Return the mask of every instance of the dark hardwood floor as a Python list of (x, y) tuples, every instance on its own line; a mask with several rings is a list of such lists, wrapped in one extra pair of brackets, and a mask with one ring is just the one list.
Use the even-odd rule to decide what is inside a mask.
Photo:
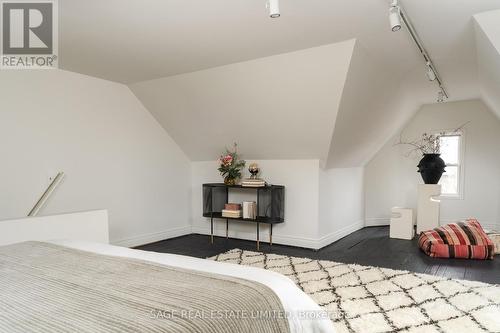
[[(419, 249), (415, 239), (411, 241), (390, 239), (388, 227), (368, 227), (355, 232), (340, 240), (317, 251), (307, 249), (273, 244), (272, 248), (266, 243), (261, 243), (260, 251), (293, 256), (322, 259), (346, 263), (352, 263), (404, 270), (453, 278), (481, 281), (489, 283), (500, 284), (500, 257), (492, 260), (435, 259), (426, 256)], [(139, 249), (157, 252), (178, 254), (204, 258), (224, 252), (234, 248), (256, 251), (256, 242), (216, 237), (213, 245), (209, 243), (209, 236), (193, 234), (137, 247)]]

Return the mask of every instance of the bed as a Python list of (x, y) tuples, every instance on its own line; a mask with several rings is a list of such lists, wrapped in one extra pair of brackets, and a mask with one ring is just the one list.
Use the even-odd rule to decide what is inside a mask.
[(260, 269), (177, 255), (142, 251), (89, 241), (64, 240), (44, 241), (28, 241), (0, 246), (0, 332), (90, 332), (94, 333), (125, 332), (288, 332), (334, 333), (333, 326), (327, 314), (308, 296), (296, 287), (292, 281), (280, 274)]

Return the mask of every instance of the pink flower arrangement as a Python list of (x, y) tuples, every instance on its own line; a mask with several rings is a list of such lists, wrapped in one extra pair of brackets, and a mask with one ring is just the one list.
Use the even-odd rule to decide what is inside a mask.
[(231, 166), (233, 159), (233, 157), (232, 156), (228, 154), (229, 155), (221, 156), (219, 160), (219, 164), (222, 166), (227, 167)]
[(226, 148), (226, 153), (220, 156), (220, 157), (217, 161), (219, 165), (218, 171), (219, 171), (221, 175), (225, 177), (224, 181), (228, 184), (234, 184), (237, 179), (241, 177), (241, 169), (245, 166), (246, 162), (244, 160), (240, 160), (237, 151), (237, 145), (235, 142), (233, 152)]

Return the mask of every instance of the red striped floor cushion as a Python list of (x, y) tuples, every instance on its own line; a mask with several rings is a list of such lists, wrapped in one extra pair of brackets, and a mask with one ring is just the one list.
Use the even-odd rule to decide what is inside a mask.
[(487, 259), (493, 259), (494, 253), (494, 244), (488, 237), (477, 220), (470, 219), (465, 222), (454, 223), (439, 227), (432, 230), (421, 232), (419, 239), (419, 247), (428, 255), (432, 257), (445, 258)]

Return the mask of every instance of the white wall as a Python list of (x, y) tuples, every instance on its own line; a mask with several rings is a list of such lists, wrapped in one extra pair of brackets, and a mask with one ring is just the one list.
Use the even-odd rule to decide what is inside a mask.
[[(318, 233), (318, 198), (319, 160), (261, 160), (257, 161), (262, 171), (260, 177), (273, 184), (285, 185), (285, 223), (277, 225), (273, 228), (273, 242), (283, 244), (313, 248), (317, 245)], [(192, 201), (193, 233), (210, 234), (210, 219), (202, 218), (202, 183), (222, 182), (222, 178), (217, 171), (217, 164), (214, 160), (205, 162), (192, 162)], [(254, 240), (256, 239), (256, 227), (254, 223), (230, 221), (229, 231), (230, 237)], [(230, 201), (240, 202), (244, 200), (255, 200), (255, 196), (249, 194), (245, 195), (239, 191), (231, 190), (230, 195)], [(220, 219), (214, 231), (218, 235), (225, 236), (225, 221)], [(265, 241), (269, 239), (269, 229), (262, 224), (261, 233), (261, 240)], [(248, 177), (248, 171), (245, 170), (243, 177)]]
[(319, 234), (321, 246), (325, 246), (357, 230), (361, 229), (364, 225), (364, 172), (363, 168), (336, 168), (338, 169), (320, 170), (319, 193)]
[(43, 211), (41, 215), (105, 208), (109, 210), (111, 242), (126, 245), (133, 245), (166, 238), (189, 232), (190, 210), (189, 198), (190, 162), (169, 136), (131, 92), (127, 86), (74, 73), (56, 70), (41, 71), (3, 71), (0, 75), (0, 154), (2, 158), (0, 177), (0, 220), (25, 216), (48, 184), (48, 178), (60, 170), (66, 172), (66, 177)]
[[(416, 115), (403, 130), (403, 137), (408, 138), (417, 138), (424, 132), (453, 129), (464, 123), (470, 121), (465, 130), (464, 187), (464, 200), (443, 198), (441, 202), (441, 222), (446, 223), (470, 217), (475, 217), (486, 226), (500, 226), (500, 156), (499, 152), (500, 140), (500, 120), (479, 100), (464, 101), (441, 104), (424, 105)], [(417, 171), (418, 158), (411, 159), (404, 156), (407, 147), (393, 145), (399, 138), (399, 134), (386, 144), (368, 164), (365, 169), (366, 221), (368, 225), (387, 224), (390, 216), (390, 210), (392, 206), (416, 207), (417, 193), (417, 184), (423, 182)]]

